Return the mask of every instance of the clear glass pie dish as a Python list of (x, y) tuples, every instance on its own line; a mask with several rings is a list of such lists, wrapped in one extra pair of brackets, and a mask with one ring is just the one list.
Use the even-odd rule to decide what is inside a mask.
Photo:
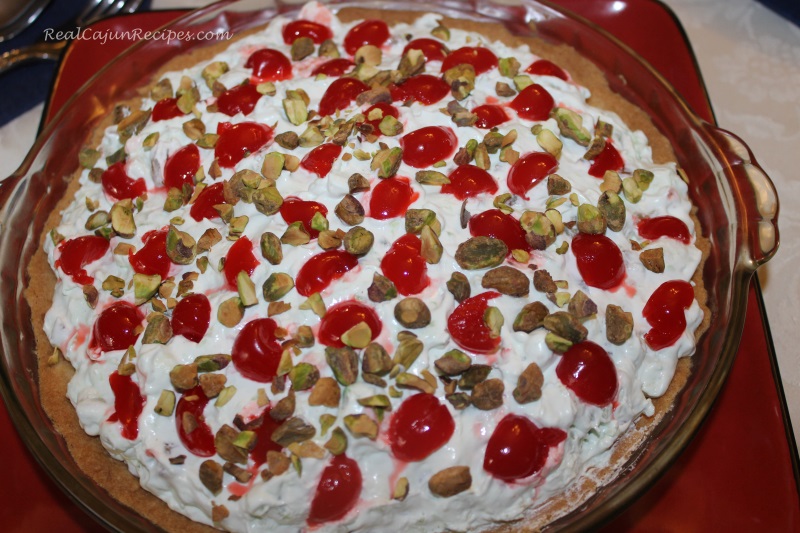
[[(778, 241), (777, 221), (778, 205), (774, 189), (741, 140), (696, 118), (673, 89), (628, 49), (592, 25), (541, 3), (471, 2), (438, 2), (436, 11), (452, 16), (499, 21), (520, 34), (533, 31), (545, 39), (569, 43), (603, 69), (612, 87), (648, 112), (661, 132), (671, 141), (679, 163), (691, 177), (690, 189), (703, 230), (713, 246), (703, 272), (713, 324), (700, 341), (691, 376), (670, 412), (652, 431), (646, 441), (620, 469), (621, 474), (580, 507), (551, 525), (555, 528), (582, 528), (597, 524), (619, 510), (649, 486), (667, 468), (691, 438), (709, 410), (733, 362), (743, 322), (748, 283), (755, 269), (774, 255)], [(166, 61), (195, 47), (198, 43), (175, 41), (148, 41), (138, 44), (108, 66), (75, 95), (43, 133), (21, 169), (0, 186), (3, 228), (0, 238), (0, 268), (2, 272), (2, 392), (15, 424), (37, 458), (65, 490), (109, 527), (121, 530), (151, 530), (156, 528), (137, 513), (114, 500), (75, 465), (61, 437), (54, 430), (38, 399), (37, 363), (30, 314), (23, 292), (27, 282), (27, 264), (39, 241), (44, 222), (66, 189), (66, 179), (75, 170), (80, 143), (115, 103), (125, 99)], [(297, 3), (278, 3), (266, 8), (262, 2), (244, 1), (204, 8), (173, 23), (172, 29), (243, 31), (266, 22), (276, 13), (296, 10)], [(330, 2), (336, 7), (349, 6), (431, 10), (431, 3), (411, 2)]]

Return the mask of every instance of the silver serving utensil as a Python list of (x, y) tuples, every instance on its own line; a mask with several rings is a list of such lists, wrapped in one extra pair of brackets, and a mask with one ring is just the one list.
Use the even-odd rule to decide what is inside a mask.
[[(60, 57), (68, 41), (64, 40), (50, 40), (45, 33), (39, 41), (31, 45), (11, 50), (0, 55), (0, 75), (19, 65), (35, 60), (55, 60)], [(72, 21), (64, 26), (69, 31), (75, 31), (97, 21), (114, 15), (135, 12), (144, 0), (90, 0), (79, 15)]]
[(0, 5), (0, 42), (11, 39), (35, 21), (50, 2), (50, 0), (4, 0)]

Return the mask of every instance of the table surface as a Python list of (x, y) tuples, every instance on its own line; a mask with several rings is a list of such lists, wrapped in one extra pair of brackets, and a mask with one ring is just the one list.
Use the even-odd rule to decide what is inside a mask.
[[(737, 133), (749, 144), (761, 164), (776, 183), (784, 207), (780, 222), (783, 237), (782, 250), (759, 274), (790, 411), (796, 428), (800, 425), (800, 362), (793, 361), (791, 347), (793, 336), (787, 332), (797, 331), (800, 302), (780, 298), (781, 293), (797, 288), (800, 270), (790, 268), (791, 257), (800, 247), (793, 247), (792, 225), (800, 223), (786, 206), (792, 205), (792, 194), (800, 195), (800, 190), (788, 183), (789, 159), (788, 143), (800, 135), (800, 109), (798, 105), (800, 78), (800, 29), (757, 4), (747, 0), (708, 0), (704, 1), (668, 0), (666, 4), (674, 10), (687, 32), (695, 53), (720, 125)], [(0, 129), (0, 177), (10, 174), (32, 142), (43, 110), (40, 106)], [(670, 494), (676, 494), (674, 485), (681, 482), (668, 478), (647, 495), (642, 508), (668, 505)], [(613, 524), (612, 530), (631, 530), (637, 515), (635, 510)], [(690, 449), (680, 461), (688, 467), (703, 460), (703, 453)], [(91, 524), (67, 505), (65, 513), (70, 520), (90, 529)], [(151, 3), (157, 8), (186, 7), (186, 2), (156, 0)], [(726, 432), (712, 419), (703, 432)], [(761, 351), (768, 338), (761, 334), (752, 340)], [(747, 369), (734, 372), (732, 379), (747, 379)], [(54, 487), (49, 486), (53, 500), (65, 500)], [(751, 290), (750, 313), (759, 311)], [(780, 512), (782, 502), (766, 502)]]

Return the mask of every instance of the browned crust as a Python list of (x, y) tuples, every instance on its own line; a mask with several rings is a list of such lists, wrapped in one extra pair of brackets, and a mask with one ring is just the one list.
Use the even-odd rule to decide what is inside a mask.
[[(39, 360), (39, 385), (42, 404), (57, 431), (62, 435), (77, 465), (92, 479), (112, 496), (157, 526), (169, 531), (216, 531), (210, 527), (195, 522), (169, 509), (165, 503), (140, 487), (138, 479), (130, 475), (125, 464), (110, 457), (97, 438), (88, 436), (80, 426), (76, 412), (66, 396), (67, 384), (74, 372), (70, 364), (63, 359), (54, 366), (46, 362), (54, 350), (43, 330), (44, 315), (51, 305), (56, 278), (40, 245), (29, 266), (30, 279), (36, 281), (26, 289), (25, 295), (31, 307)], [(603, 73), (591, 62), (566, 45), (549, 43), (538, 39), (515, 36), (499, 25), (465, 20), (444, 18), (444, 22), (448, 27), (481, 33), (490, 40), (499, 40), (509, 44), (525, 42), (534, 54), (547, 58), (564, 67), (578, 84), (591, 88), (591, 105), (619, 114), (632, 129), (643, 131), (649, 140), (656, 164), (675, 160), (669, 141), (659, 132), (644, 111), (611, 90)], [(610, 466), (593, 473), (593, 479), (585, 478), (566, 495), (549, 500), (528, 517), (520, 521), (497, 526), (493, 531), (535, 531), (577, 506), (593, 494), (597, 487), (595, 479), (610, 481), (627, 458), (643, 443), (651, 429), (657, 425), (670, 410), (677, 396), (685, 385), (691, 372), (691, 357), (679, 359), (675, 376), (665, 394), (653, 400), (656, 412), (652, 418), (642, 417), (637, 423), (635, 429), (623, 435), (614, 447)], [(381, 18), (391, 25), (403, 22), (411, 23), (422, 13), (350, 8), (337, 13), (344, 22), (367, 18)], [(165, 72), (183, 69), (210, 58), (229, 45), (230, 41), (198, 49), (171, 61), (152, 77), (154, 83)], [(695, 295), (704, 312), (704, 320), (696, 332), (697, 339), (708, 329), (710, 318), (702, 277), (703, 265), (709, 254), (710, 244), (698, 231), (697, 246), (702, 252), (702, 261), (694, 275)], [(79, 187), (77, 171), (64, 196), (48, 219), (40, 242), (49, 237), (49, 231), (58, 225), (62, 211), (71, 201)], [(111, 123), (110, 116), (87, 141), (87, 146), (96, 146), (102, 137), (104, 128)], [(237, 34), (235, 41), (259, 29)], [(138, 105), (139, 98), (124, 103), (133, 106)], [(693, 215), (696, 228), (701, 228), (698, 219)], [(139, 94), (145, 94), (150, 86), (144, 86)]]

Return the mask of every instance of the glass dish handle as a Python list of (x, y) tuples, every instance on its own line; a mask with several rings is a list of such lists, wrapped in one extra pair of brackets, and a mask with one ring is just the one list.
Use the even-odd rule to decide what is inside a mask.
[(776, 189), (772, 181), (757, 162), (748, 146), (737, 135), (709, 124), (704, 124), (706, 131), (733, 164), (730, 170), (735, 178), (729, 181), (733, 187), (738, 207), (742, 209), (751, 268), (755, 270), (773, 257), (779, 246), (779, 234), (778, 225), (779, 203)]

